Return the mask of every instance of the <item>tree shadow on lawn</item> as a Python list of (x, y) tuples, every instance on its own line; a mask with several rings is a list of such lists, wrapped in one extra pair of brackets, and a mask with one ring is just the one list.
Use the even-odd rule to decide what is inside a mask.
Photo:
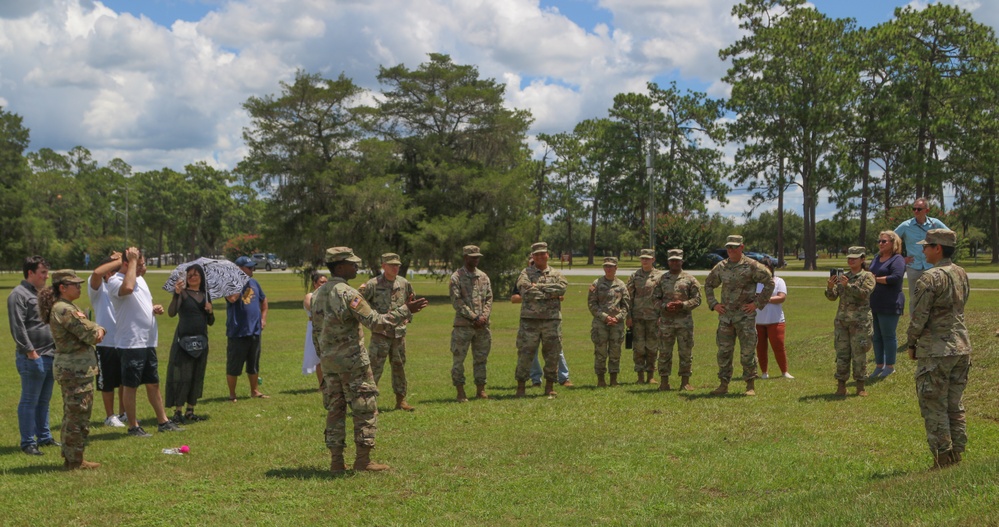
[(318, 468), (313, 466), (306, 466), (304, 467), (285, 467), (269, 470), (265, 473), (265, 477), (272, 478), (302, 480), (314, 480), (318, 479), (327, 480), (334, 480), (347, 478), (355, 476), (355, 471), (348, 470), (338, 475), (334, 475), (330, 473), (329, 469)]
[(681, 397), (692, 401), (702, 399), (720, 398), (723, 399), (745, 399), (750, 397), (745, 395), (744, 391), (737, 390), (721, 395), (716, 395), (709, 392), (707, 393), (695, 393), (687, 392), (678, 394)]
[(22, 449), (18, 446), (0, 446), (0, 455), (17, 454), (22, 454)]
[(6, 470), (8, 473), (20, 475), (35, 475), (53, 472), (65, 472), (64, 464), (60, 463), (57, 465), (35, 465), (23, 467), (17, 467)]
[(841, 401), (846, 399), (850, 396), (852, 396), (855, 394), (850, 394), (846, 396), (842, 396), (829, 393), (825, 393), (821, 394), (816, 394), (805, 396), (799, 397), (798, 402), (804, 402), (823, 401), (828, 402)]
[[(302, 388), (300, 389), (293, 389), (285, 390), (278, 392), (279, 394), (290, 395), (304, 395), (309, 394), (322, 395), (318, 388)], [(229, 400), (226, 397), (225, 400)]]

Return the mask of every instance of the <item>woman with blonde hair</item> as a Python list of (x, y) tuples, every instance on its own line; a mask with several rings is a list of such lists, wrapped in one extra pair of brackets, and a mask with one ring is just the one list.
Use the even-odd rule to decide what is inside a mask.
[(870, 304), (873, 320), (873, 344), (876, 367), (870, 376), (872, 379), (887, 377), (893, 373), (896, 360), (897, 340), (896, 332), (899, 319), (904, 310), (905, 299), (902, 287), (906, 264), (901, 252), (902, 248), (902, 240), (894, 231), (886, 230), (878, 234), (878, 254), (871, 260), (870, 271), (874, 276), (876, 284), (870, 298)]

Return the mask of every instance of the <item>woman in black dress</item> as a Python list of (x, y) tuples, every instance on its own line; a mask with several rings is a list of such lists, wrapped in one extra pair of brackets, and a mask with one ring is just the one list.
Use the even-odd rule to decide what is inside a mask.
[[(207, 292), (207, 287), (203, 268), (196, 263), (186, 269), (186, 280), (178, 280), (168, 311), (169, 317), (180, 316), (170, 352), (167, 376), (166, 403), (176, 408), (175, 413), (171, 419), (178, 424), (203, 420), (206, 418), (194, 413), (197, 400), (202, 396), (208, 353), (208, 326), (213, 325), (215, 320), (211, 300)], [(182, 407), (187, 404), (186, 411), (182, 413)]]

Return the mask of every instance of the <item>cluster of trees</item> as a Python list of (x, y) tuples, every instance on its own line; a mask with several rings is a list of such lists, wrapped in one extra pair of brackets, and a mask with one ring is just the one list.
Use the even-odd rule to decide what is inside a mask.
[[(125, 218), (129, 216), (129, 239), (160, 252), (213, 254), (257, 244), (296, 263), (318, 265), (328, 245), (349, 245), (374, 268), (380, 253), (390, 249), (404, 256), (404, 264), (449, 271), (460, 264), (460, 246), (476, 241), (489, 256), (482, 266), (500, 280), (520, 267), (530, 241), (544, 237), (558, 253), (616, 254), (648, 245), (650, 218), (655, 218), (655, 244), (696, 251), (719, 244), (735, 227), (730, 220), (705, 214), (709, 199), (725, 204), (732, 187), (750, 190), (752, 208), (776, 202), (776, 212), (759, 214), (740, 227), (751, 246), (778, 255), (803, 253), (810, 269), (816, 254), (859, 242), (869, 246), (880, 229), (894, 226), (914, 196), (927, 196), (939, 206), (955, 203), (946, 220), (966, 238), (991, 243), (993, 259), (999, 258), (995, 173), (999, 124), (999, 44), (993, 31), (957, 6), (932, 4), (921, 10), (901, 8), (889, 22), (865, 30), (851, 19), (832, 19), (799, 0), (746, 0), (732, 9), (747, 34), (718, 53), (732, 64), (724, 79), (733, 89), (727, 101), (650, 83), (646, 92), (617, 94), (605, 117), (588, 119), (565, 132), (539, 135), (540, 154), (532, 157), (527, 134), (533, 119), (528, 112), (504, 107), (504, 86), (439, 53), (414, 69), (401, 65), (378, 70), (381, 91), (369, 94), (343, 75), (333, 80), (301, 70), (275, 94), (252, 97), (243, 104), (252, 122), (243, 132), (249, 153), (231, 173), (195, 163), (179, 173), (168, 169), (134, 174), (121, 159), (100, 167), (81, 146), (63, 156), (47, 149), (25, 154), (29, 136), (16, 115), (0, 111), (0, 249), (5, 267), (25, 253), (40, 252), (78, 261), (84, 249), (94, 253), (123, 244)], [(833, 220), (815, 221), (820, 195), (827, 196), (840, 210)], [(805, 199), (800, 213), (785, 210), (784, 195), (793, 186), (800, 187)], [(734, 163), (727, 163), (722, 148), (730, 144), (737, 148)]]

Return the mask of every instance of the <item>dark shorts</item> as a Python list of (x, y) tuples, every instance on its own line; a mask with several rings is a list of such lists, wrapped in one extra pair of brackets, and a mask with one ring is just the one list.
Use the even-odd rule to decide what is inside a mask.
[(158, 362), (155, 347), (145, 348), (119, 349), (121, 364), (121, 384), (126, 387), (136, 388), (143, 384), (159, 384), (158, 369)]
[(97, 379), (97, 387), (100, 392), (112, 392), (122, 384), (121, 380), (122, 370), (121, 366), (120, 353), (116, 348), (112, 347), (97, 346), (96, 351), (99, 369), (99, 373)]
[(246, 373), (251, 375), (259, 373), (259, 365), (261, 349), (261, 344), (260, 335), (255, 336), (237, 337), (228, 337), (227, 348), (226, 374), (232, 376), (238, 376), (242, 374), (244, 363), (246, 367)]

